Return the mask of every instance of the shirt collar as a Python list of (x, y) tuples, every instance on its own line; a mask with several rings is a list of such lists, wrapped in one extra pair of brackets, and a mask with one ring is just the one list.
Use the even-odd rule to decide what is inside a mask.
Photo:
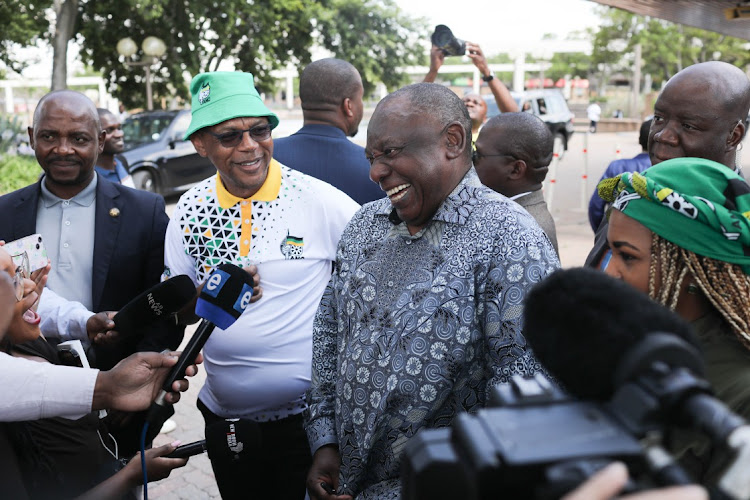
[(227, 209), (244, 200), (265, 201), (271, 201), (277, 198), (279, 194), (281, 182), (281, 165), (273, 158), (269, 164), (267, 176), (265, 181), (258, 191), (248, 198), (241, 198), (232, 194), (226, 189), (221, 180), (220, 173), (217, 172), (216, 181), (217, 197), (219, 204), (222, 209)]
[(88, 207), (95, 201), (96, 195), (96, 189), (98, 182), (98, 175), (95, 174), (91, 182), (80, 192), (69, 200), (65, 200), (55, 195), (47, 188), (45, 178), (41, 182), (41, 197), (45, 208), (51, 207), (58, 203), (62, 203), (64, 201), (69, 201), (80, 206)]
[[(431, 219), (447, 222), (462, 224), (467, 220), (472, 211), (476, 203), (476, 198), (475, 191), (483, 187), (473, 166), (472, 166), (451, 193), (446, 198)], [(383, 202), (380, 208), (376, 211), (376, 215), (381, 215), (388, 216), (390, 221), (394, 224), (398, 224), (403, 223), (390, 203)]]

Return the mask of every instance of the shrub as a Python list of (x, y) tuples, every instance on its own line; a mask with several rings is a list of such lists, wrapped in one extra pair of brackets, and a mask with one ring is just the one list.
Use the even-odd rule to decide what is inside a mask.
[(31, 156), (5, 155), (0, 158), (0, 194), (4, 194), (26, 186), (37, 181), (41, 173), (41, 169), (36, 161), (35, 157)]

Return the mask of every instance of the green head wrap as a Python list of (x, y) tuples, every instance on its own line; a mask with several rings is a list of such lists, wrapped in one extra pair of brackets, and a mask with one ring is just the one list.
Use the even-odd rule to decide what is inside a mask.
[(627, 172), (616, 177), (602, 180), (598, 185), (598, 192), (602, 199), (611, 203), (613, 207), (641, 223), (653, 232), (678, 246), (700, 255), (722, 261), (740, 265), (746, 274), (750, 274), (750, 188), (743, 178), (724, 165), (709, 160), (694, 158), (678, 158), (662, 162), (649, 168), (642, 173)]

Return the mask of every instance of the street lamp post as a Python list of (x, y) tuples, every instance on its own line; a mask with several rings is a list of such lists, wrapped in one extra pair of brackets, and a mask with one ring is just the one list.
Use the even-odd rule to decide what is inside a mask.
[(119, 41), (116, 46), (117, 52), (125, 58), (125, 64), (132, 67), (138, 66), (142, 66), (145, 70), (147, 109), (152, 111), (153, 107), (153, 102), (151, 82), (151, 67), (163, 56), (166, 51), (166, 44), (160, 39), (154, 36), (150, 36), (145, 38), (141, 46), (145, 56), (142, 61), (128, 61), (127, 59), (133, 56), (137, 51), (137, 44), (130, 38), (124, 38)]

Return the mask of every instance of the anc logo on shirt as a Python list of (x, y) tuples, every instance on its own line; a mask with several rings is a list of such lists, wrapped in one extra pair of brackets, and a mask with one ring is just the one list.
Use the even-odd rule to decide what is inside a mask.
[(289, 230), (285, 239), (280, 243), (280, 250), (287, 260), (304, 259), (303, 252), (304, 242), (302, 237), (291, 236)]
[(201, 105), (206, 103), (210, 101), (210, 86), (208, 82), (207, 82), (202, 85), (202, 86), (199, 93), (199, 102)]

